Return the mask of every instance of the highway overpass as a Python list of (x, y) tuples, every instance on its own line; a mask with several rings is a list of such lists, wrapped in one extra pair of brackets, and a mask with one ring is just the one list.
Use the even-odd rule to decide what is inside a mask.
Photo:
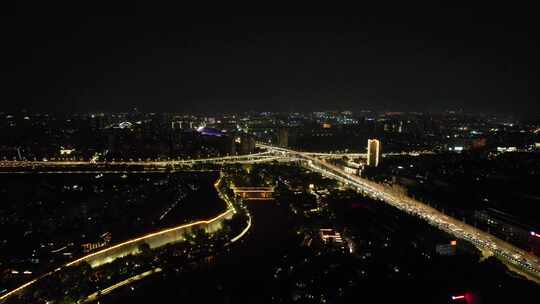
[(480, 249), (489, 251), (515, 271), (540, 284), (540, 258), (527, 252), (492, 235), (446, 215), (431, 207), (421, 202), (396, 192), (389, 188), (379, 184), (346, 172), (340, 168), (307, 153), (258, 143), (258, 147), (297, 159), (302, 159), (301, 163), (306, 167), (327, 176), (338, 180), (354, 188), (371, 197), (387, 203), (405, 212), (418, 217), (458, 238), (469, 241)]
[(37, 160), (33, 161), (27, 160), (15, 160), (11, 161), (7, 160), (0, 161), (0, 168), (20, 168), (39, 169), (45, 167), (83, 167), (87, 166), (96, 167), (134, 167), (138, 166), (145, 167), (177, 167), (192, 166), (198, 164), (219, 164), (268, 162), (282, 158), (270, 151), (265, 152), (243, 155), (227, 156), (207, 158), (174, 160), (175, 159), (159, 160), (153, 160), (149, 159), (145, 160), (113, 160), (109, 161), (77, 160)]

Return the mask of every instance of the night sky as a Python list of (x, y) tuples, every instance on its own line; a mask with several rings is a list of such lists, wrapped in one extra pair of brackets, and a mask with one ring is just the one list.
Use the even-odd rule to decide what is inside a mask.
[(359, 14), (344, 16), (236, 16), (224, 10), (220, 14), (173, 7), (125, 7), (103, 8), (52, 6), (48, 3), (37, 8), (34, 4), (19, 5), (1, 19), (4, 67), (2, 98), (3, 110), (20, 110), (56, 112), (127, 111), (135, 107), (143, 111), (189, 111), (200, 112), (262, 110), (293, 111), (363, 109), (413, 111), (437, 111), (460, 108), (468, 111), (539, 114), (538, 89), (539, 48), (536, 17), (532, 8), (485, 7), (462, 8), (424, 7), (375, 7), (340, 8), (337, 12)]

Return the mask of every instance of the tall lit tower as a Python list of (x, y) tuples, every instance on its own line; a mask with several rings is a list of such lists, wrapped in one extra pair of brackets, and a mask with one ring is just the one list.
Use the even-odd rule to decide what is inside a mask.
[(381, 148), (380, 141), (376, 139), (368, 139), (367, 154), (367, 165), (372, 167), (376, 167), (379, 165), (381, 154)]

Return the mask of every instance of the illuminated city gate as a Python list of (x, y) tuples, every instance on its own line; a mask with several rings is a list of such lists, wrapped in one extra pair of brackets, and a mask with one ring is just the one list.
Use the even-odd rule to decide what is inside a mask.
[(231, 187), (236, 196), (246, 200), (273, 200), (274, 187)]

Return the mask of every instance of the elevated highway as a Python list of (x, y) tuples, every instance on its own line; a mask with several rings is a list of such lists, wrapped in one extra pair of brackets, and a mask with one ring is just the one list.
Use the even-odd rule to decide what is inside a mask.
[(324, 175), (338, 180), (352, 187), (373, 198), (387, 203), (405, 212), (418, 217), (460, 239), (468, 241), (480, 249), (490, 252), (517, 272), (540, 284), (540, 258), (527, 252), (492, 235), (446, 215), (427, 205), (379, 184), (349, 173), (323, 160), (317, 158), (307, 153), (262, 144), (258, 144), (259, 147), (298, 159), (302, 159), (302, 164), (308, 168)]
[(222, 164), (244, 162), (271, 161), (277, 158), (271, 151), (264, 152), (252, 154), (206, 158), (194, 159), (170, 160), (138, 160), (104, 161), (82, 160), (46, 160), (34, 161), (26, 160), (0, 161), (0, 168), (31, 168), (38, 169), (41, 167), (68, 167), (89, 166), (98, 167), (102, 166), (115, 167), (127, 167), (132, 166), (155, 167), (180, 166), (186, 166), (198, 164)]

